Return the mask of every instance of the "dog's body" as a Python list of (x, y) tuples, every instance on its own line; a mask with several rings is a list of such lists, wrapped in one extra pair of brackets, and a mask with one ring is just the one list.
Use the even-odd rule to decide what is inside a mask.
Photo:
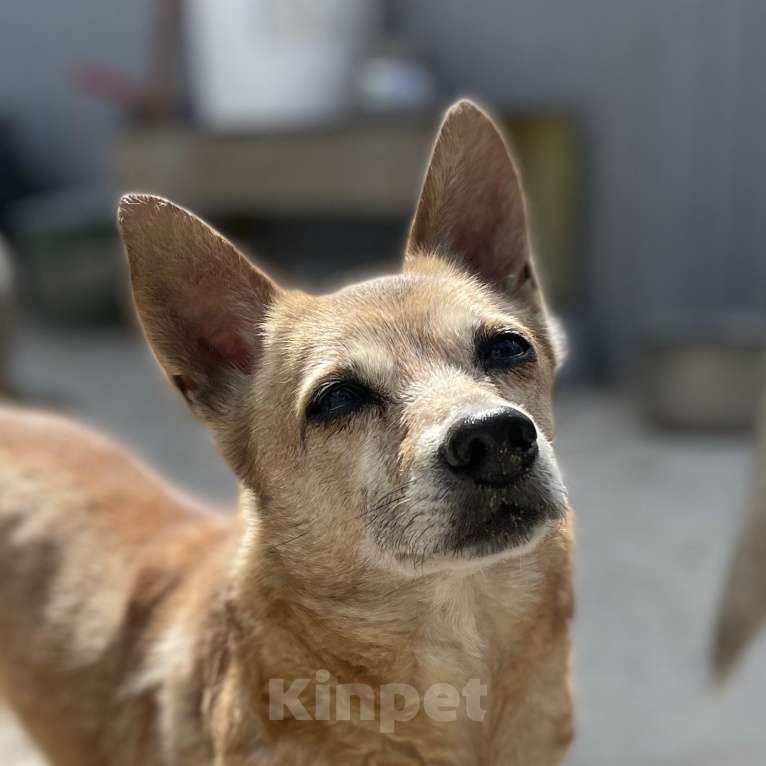
[(719, 602), (714, 632), (711, 660), (713, 672), (718, 680), (723, 681), (730, 675), (766, 622), (766, 394), (762, 398), (754, 466), (755, 472), (749, 500), (749, 507), (739, 532)]
[[(159, 360), (194, 412), (210, 425), (242, 488), (239, 514), (233, 522), (207, 513), (174, 494), (126, 455), (105, 441), (52, 416), (2, 411), (0, 419), (0, 691), (54, 765), (205, 764), (264, 766), (279, 764), (481, 764), (539, 766), (559, 763), (572, 739), (568, 625), (571, 613), (571, 516), (552, 452), (551, 394), (557, 351), (530, 264), (523, 200), (514, 169), (491, 123), (474, 106), (462, 103), (448, 115), (439, 138), (411, 233), (404, 275), (366, 282), (320, 298), (281, 290), (197, 218), (157, 198), (128, 197), (120, 211), (139, 315)], [(382, 724), (386, 699), (403, 683), (417, 694), (418, 708), (395, 706), (395, 728)], [(297, 689), (293, 705), (275, 711), (272, 682)], [(340, 688), (359, 685), (359, 704), (339, 715)], [(483, 684), (480, 716), (465, 690)], [(364, 690), (369, 690), (374, 717), (364, 716)], [(465, 704), (450, 695), (450, 689), (464, 690)]]

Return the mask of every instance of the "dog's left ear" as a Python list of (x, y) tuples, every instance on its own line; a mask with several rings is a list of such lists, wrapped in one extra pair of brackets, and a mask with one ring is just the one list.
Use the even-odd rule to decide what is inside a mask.
[[(231, 243), (192, 213), (164, 199), (148, 195), (128, 195), (122, 199), (119, 210), (119, 227), (128, 258), (134, 298), (138, 315), (149, 343), (168, 377), (184, 397), (195, 414), (225, 440), (231, 428), (241, 422), (240, 411), (257, 370), (261, 347), (262, 326), (269, 310), (282, 291), (265, 274), (251, 264)], [(221, 441), (225, 454), (229, 456), (226, 445)]]
[(437, 138), (409, 236), (405, 268), (417, 268), (418, 255), (435, 255), (448, 259), (507, 295), (524, 296), (536, 302), (540, 301), (532, 264), (525, 201), (518, 172), (504, 141), (491, 119), (471, 101), (460, 101), (448, 111)]

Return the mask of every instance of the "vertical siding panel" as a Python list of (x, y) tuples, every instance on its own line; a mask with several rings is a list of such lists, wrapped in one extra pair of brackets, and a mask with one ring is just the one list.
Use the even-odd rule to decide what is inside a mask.
[(739, 81), (737, 85), (736, 120), (737, 131), (734, 172), (733, 219), (728, 264), (727, 287), (733, 304), (766, 312), (766, 75), (766, 54), (763, 43), (766, 32), (766, 4), (759, 0), (746, 0), (740, 19), (740, 58)]

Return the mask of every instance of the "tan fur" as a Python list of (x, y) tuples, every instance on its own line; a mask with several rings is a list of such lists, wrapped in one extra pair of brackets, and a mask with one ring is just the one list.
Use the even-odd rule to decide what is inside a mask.
[[(557, 360), (555, 342), (532, 272), (520, 184), (502, 142), (484, 113), (464, 102), (447, 114), (412, 231), (405, 272), (318, 297), (280, 289), (199, 219), (162, 199), (140, 196), (125, 198), (120, 215), (139, 316), (158, 359), (197, 415), (209, 424), (242, 486), (239, 513), (231, 520), (212, 516), (175, 494), (115, 446), (53, 416), (5, 410), (0, 421), (0, 689), (53, 765), (216, 764), (220, 766), (452, 764), (543, 766), (560, 763), (572, 737), (568, 626), (571, 616), (571, 518), (553, 454), (552, 388)], [(531, 496), (561, 510), (524, 545), (489, 555), (453, 554), (446, 544), (455, 503), (433, 466), (434, 447), (456, 413), (509, 402), (532, 417), (539, 431), (540, 456), (529, 481)], [(436, 682), (461, 688), (473, 677), (488, 685), (484, 720), (433, 721), (423, 710), (388, 734), (353, 707), (351, 721), (269, 720), (268, 680), (314, 678), (327, 670), (330, 685), (407, 683), (423, 693)], [(349, 371), (385, 395), (385, 403), (339, 424), (307, 422), (304, 410), (319, 382)], [(521, 332), (535, 348), (534, 361), (500, 376), (478, 374), (472, 342), (477, 327)], [(308, 711), (316, 713), (314, 682), (300, 696)]]

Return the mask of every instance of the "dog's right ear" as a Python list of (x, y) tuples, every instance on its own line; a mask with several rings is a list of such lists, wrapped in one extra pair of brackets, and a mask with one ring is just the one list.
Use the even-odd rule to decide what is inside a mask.
[(472, 102), (463, 100), (448, 110), (436, 140), (409, 236), (405, 270), (418, 269), (420, 254), (435, 254), (461, 267), (509, 297), (524, 298), (537, 307), (541, 301), (533, 269), (525, 199), (518, 171), (503, 138), (491, 118)]
[(198, 416), (218, 429), (241, 395), (256, 365), (259, 352), (262, 321), (280, 290), (268, 277), (253, 266), (232, 244), (193, 214), (161, 198), (148, 195), (127, 195), (120, 201), (118, 221), (129, 263), (133, 293), (138, 315), (150, 345), (164, 370)]

